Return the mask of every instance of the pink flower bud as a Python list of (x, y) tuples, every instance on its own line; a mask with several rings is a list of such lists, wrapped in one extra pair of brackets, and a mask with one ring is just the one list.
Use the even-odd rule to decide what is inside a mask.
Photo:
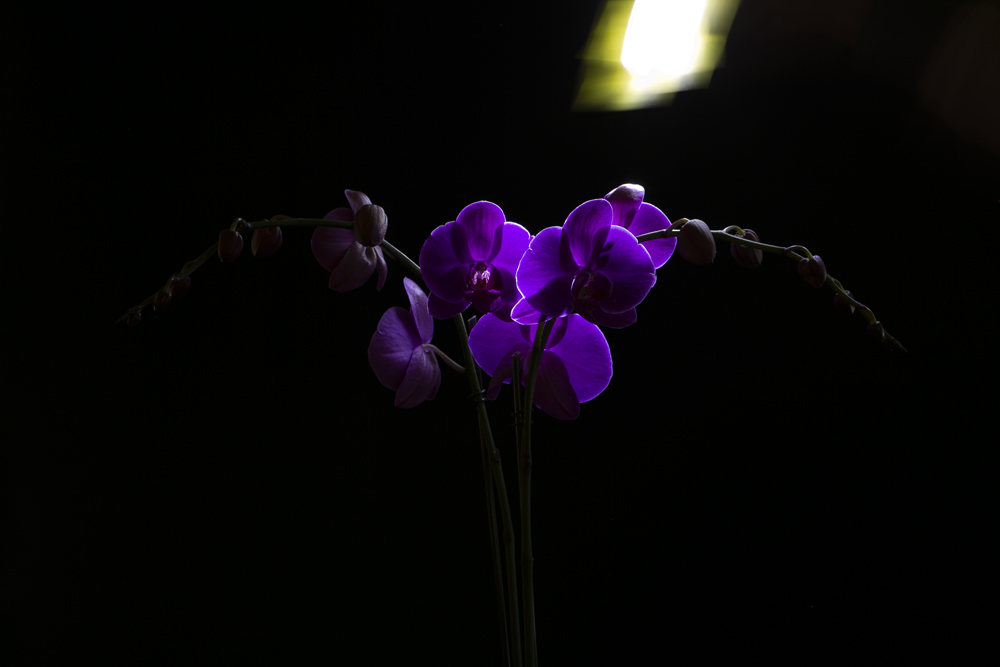
[(868, 325), (867, 330), (869, 336), (877, 342), (883, 342), (885, 337), (884, 334), (884, 330), (882, 325), (878, 320), (874, 323)]
[[(854, 313), (855, 307), (838, 292), (834, 297), (834, 304), (838, 311), (843, 314), (849, 316)], [(845, 293), (849, 296), (853, 297), (852, 292), (845, 290)]]
[[(740, 245), (737, 243), (730, 243), (730, 251), (733, 258), (739, 265), (748, 268), (756, 268), (760, 266), (763, 254), (761, 250)], [(753, 230), (747, 229), (744, 232), (744, 238), (756, 242), (760, 241), (757, 235)]]
[(221, 230), (219, 237), (218, 253), (221, 261), (225, 263), (231, 262), (238, 258), (243, 248), (243, 238), (237, 231)]
[(817, 254), (811, 257), (805, 258), (799, 261), (797, 269), (800, 276), (809, 284), (815, 288), (821, 287), (825, 282), (827, 276), (825, 264)]
[(372, 204), (367, 204), (360, 207), (355, 214), (354, 221), (354, 231), (357, 242), (364, 246), (377, 246), (383, 241), (387, 228), (387, 217), (382, 207)]
[(701, 265), (713, 264), (716, 251), (715, 241), (707, 224), (700, 220), (694, 219), (684, 224), (680, 229), (678, 237), (677, 249), (683, 258), (690, 263)]
[(280, 227), (267, 227), (254, 230), (251, 242), (251, 249), (254, 256), (260, 258), (266, 258), (275, 252), (281, 247), (282, 241), (282, 233)]

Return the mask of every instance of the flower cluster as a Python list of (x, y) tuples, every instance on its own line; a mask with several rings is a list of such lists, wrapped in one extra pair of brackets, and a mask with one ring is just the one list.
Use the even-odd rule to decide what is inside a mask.
[[(552, 319), (549, 335), (540, 353), (534, 400), (538, 408), (559, 419), (575, 419), (582, 403), (597, 397), (608, 385), (613, 372), (610, 349), (600, 327), (621, 328), (636, 322), (636, 309), (656, 282), (656, 271), (672, 256), (678, 241), (674, 237), (638, 242), (637, 235), (668, 228), (671, 223), (659, 209), (645, 202), (643, 187), (627, 184), (575, 208), (561, 226), (548, 227), (534, 237), (521, 225), (508, 221), (498, 205), (483, 200), (466, 206), (453, 221), (435, 228), (419, 252), (420, 271), (430, 294), (406, 278), (411, 309), (391, 308), (382, 318), (369, 346), (369, 361), (381, 383), (397, 392), (395, 405), (409, 408), (434, 397), (440, 384), (440, 372), (431, 342), (433, 319), (451, 318), (472, 307), (481, 315), (468, 340), (475, 362), (492, 376), (487, 395), (492, 400), (512, 376), (512, 357), (518, 352), (526, 378), (533, 342), (542, 324)], [(360, 286), (377, 270), (381, 290), (387, 270), (380, 246), (386, 232), (386, 216), (364, 194), (347, 190), (351, 209), (334, 209), (325, 219), (355, 222), (353, 231), (329, 227), (318, 227), (311, 242), (316, 259), (331, 272), (330, 288), (343, 291)]]

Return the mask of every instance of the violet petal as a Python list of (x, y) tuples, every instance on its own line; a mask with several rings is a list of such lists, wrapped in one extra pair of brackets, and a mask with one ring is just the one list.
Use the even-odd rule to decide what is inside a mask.
[(403, 380), (397, 391), (394, 403), (396, 407), (405, 408), (411, 408), (426, 400), (434, 398), (440, 385), (441, 373), (435, 354), (431, 351), (419, 346), (413, 349)]
[(656, 273), (648, 252), (629, 231), (621, 227), (613, 226), (608, 230), (608, 242), (612, 248), (607, 254), (607, 261), (599, 271), (612, 280), (613, 287), (610, 297), (601, 304), (609, 313), (620, 313), (635, 307), (643, 300), (656, 281)]
[(353, 212), (350, 208), (338, 207), (327, 213), (323, 218), (324, 220), (337, 221), (354, 221), (354, 216)]
[(330, 289), (343, 292), (355, 289), (363, 285), (371, 276), (374, 272), (376, 263), (375, 248), (363, 246), (354, 241), (344, 255), (331, 272), (329, 283)]
[(531, 307), (527, 300), (522, 298), (514, 306), (511, 313), (511, 319), (519, 324), (526, 324), (524, 325), (536, 324), (544, 318), (543, 314)]
[(404, 286), (411, 306), (410, 311), (421, 343), (430, 343), (433, 336), (434, 321), (428, 311), (428, 297), (416, 283), (408, 277), (404, 277)]
[(465, 229), (468, 250), (473, 260), (484, 261), (490, 258), (496, 243), (500, 242), (505, 219), (502, 211), (497, 205), (487, 201), (481, 201), (466, 206), (459, 214), (455, 223)]
[(559, 355), (547, 350), (542, 353), (535, 388), (534, 401), (537, 406), (549, 415), (558, 419), (567, 420), (576, 419), (580, 412), (580, 402), (572, 384), (566, 367)]
[(331, 272), (342, 259), (350, 247), (356, 243), (353, 230), (328, 227), (316, 227), (312, 235), (311, 246), (314, 256), (323, 268)]
[(436, 228), (425, 242), (418, 256), (424, 281), (432, 292), (444, 300), (453, 303), (464, 302), (465, 281), (470, 267), (474, 262), (469, 252), (466, 230), (460, 227), (454, 221)]
[(500, 251), (489, 261), (494, 270), (499, 270), (503, 281), (503, 287), (501, 292), (502, 304), (512, 306), (521, 299), (521, 295), (517, 287), (516, 274), (519, 263), (530, 243), (531, 235), (523, 226), (508, 222), (503, 225), (502, 245)]
[[(632, 234), (636, 236), (668, 228), (671, 223), (665, 214), (659, 209), (651, 204), (643, 203), (639, 208), (631, 225), (628, 229)], [(662, 267), (671, 257), (677, 245), (677, 237), (673, 237), (641, 242), (649, 253), (655, 269)]]
[(371, 340), (368, 350), (369, 362), (379, 381), (389, 389), (397, 390), (402, 382), (411, 356), (415, 347), (419, 346), (421, 342), (411, 314), (401, 307), (393, 307), (384, 313)]
[(591, 400), (601, 393), (609, 384), (613, 371), (611, 354), (606, 338), (599, 328), (578, 315), (574, 314), (567, 317), (565, 333), (561, 341), (547, 350), (559, 355), (565, 366), (579, 402), (585, 402)]
[(428, 301), (429, 312), (435, 319), (449, 319), (460, 313), (465, 311), (469, 306), (468, 301), (463, 298), (461, 302), (457, 303), (448, 302), (442, 299), (432, 292), (429, 296)]
[(587, 266), (590, 261), (594, 246), (593, 240), (598, 231), (605, 227), (610, 226), (613, 215), (613, 209), (610, 203), (603, 199), (595, 199), (582, 204), (572, 211), (563, 225), (563, 233), (567, 236), (570, 250), (578, 266)]
[(511, 348), (505, 355), (505, 359), (496, 367), (491, 375), (491, 379), (487, 391), (487, 398), (490, 400), (495, 400), (503, 384), (509, 384), (512, 376), (512, 357), (515, 352), (520, 352), (523, 344)]
[(377, 290), (381, 291), (385, 283), (388, 271), (382, 248), (380, 247), (375, 247), (374, 249), (376, 257), (376, 270), (378, 275), (377, 282)]
[(644, 187), (634, 184), (624, 184), (607, 194), (604, 198), (613, 206), (613, 215), (612, 224), (631, 230), (631, 225), (644, 197)]
[(501, 364), (509, 361), (509, 355), (514, 347), (522, 353), (522, 357), (530, 353), (531, 341), (528, 337), (529, 327), (511, 322), (504, 322), (491, 313), (487, 313), (480, 318), (470, 334), (469, 345), (476, 363), (488, 374), (493, 375)]
[(566, 266), (573, 261), (569, 253), (568, 243), (562, 243), (564, 232), (560, 227), (551, 227), (543, 230), (532, 239), (519, 264), (516, 275), (517, 288), (533, 308), (549, 316), (558, 316), (564, 314), (572, 305), (571, 287), (574, 279), (576, 266)]
[(345, 190), (344, 193), (350, 204), (353, 213), (357, 213), (362, 206), (372, 204), (370, 198), (365, 194), (358, 191), (349, 190)]

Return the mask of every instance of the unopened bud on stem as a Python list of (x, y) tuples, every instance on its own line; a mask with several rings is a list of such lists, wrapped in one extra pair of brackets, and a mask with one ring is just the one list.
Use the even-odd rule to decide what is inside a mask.
[(678, 236), (677, 249), (683, 258), (690, 263), (701, 265), (713, 264), (716, 251), (714, 238), (707, 224), (700, 220), (690, 220), (681, 227)]
[[(737, 243), (731, 243), (730, 246), (731, 255), (738, 264), (746, 268), (756, 268), (760, 266), (762, 260), (763, 254), (760, 249), (743, 246)], [(744, 229), (744, 238), (756, 242), (760, 241), (757, 235), (753, 230)]]
[(797, 267), (798, 273), (806, 282), (815, 288), (820, 288), (825, 282), (827, 275), (825, 264), (817, 254), (800, 260)]
[(378, 246), (383, 240), (387, 230), (387, 217), (382, 207), (372, 204), (367, 204), (360, 207), (355, 214), (354, 221), (354, 231), (357, 242), (365, 246)]
[(254, 256), (258, 258), (266, 258), (278, 250), (282, 244), (282, 233), (280, 227), (267, 227), (254, 230), (251, 242), (251, 249)]
[(220, 260), (225, 263), (231, 262), (238, 258), (242, 251), (244, 243), (242, 237), (238, 232), (229, 230), (221, 230), (219, 237), (218, 252)]

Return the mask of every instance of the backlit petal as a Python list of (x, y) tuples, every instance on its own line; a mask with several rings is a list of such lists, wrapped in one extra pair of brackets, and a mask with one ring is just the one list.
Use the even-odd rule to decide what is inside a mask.
[(552, 352), (544, 351), (540, 361), (535, 388), (534, 401), (537, 406), (552, 417), (565, 420), (576, 419), (580, 412), (580, 402), (572, 384), (566, 366), (561, 358)]
[(363, 285), (371, 276), (375, 269), (376, 262), (374, 248), (362, 246), (355, 241), (332, 270), (329, 282), (330, 289), (343, 292), (355, 289)]
[(612, 226), (608, 232), (607, 242), (611, 245), (611, 249), (607, 254), (607, 260), (599, 270), (612, 281), (613, 287), (610, 297), (602, 302), (604, 309), (612, 313), (620, 313), (635, 307), (643, 300), (655, 283), (656, 277), (652, 262), (647, 251), (638, 243), (633, 235), (622, 227)]
[(586, 266), (590, 263), (593, 247), (593, 240), (598, 231), (605, 227), (610, 226), (613, 216), (613, 209), (610, 203), (603, 199), (595, 199), (582, 204), (571, 212), (563, 226), (563, 233), (567, 235), (569, 245), (572, 255), (578, 266)]
[[(315, 257), (322, 267), (331, 272), (343, 257), (352, 244), (356, 243), (354, 234), (352, 230), (329, 227), (316, 227), (312, 235), (311, 248)], [(344, 211), (350, 212), (346, 209), (337, 209)]]
[(372, 204), (370, 198), (365, 194), (358, 191), (349, 190), (345, 190), (345, 194), (350, 204), (353, 213), (357, 213), (362, 206)]
[(403, 380), (409, 361), (415, 347), (419, 346), (421, 342), (411, 314), (403, 308), (393, 307), (384, 313), (372, 338), (368, 350), (369, 363), (381, 383), (388, 388), (394, 390), (398, 389)]
[(502, 211), (497, 205), (487, 201), (480, 201), (467, 206), (461, 211), (456, 220), (456, 224), (465, 229), (468, 246), (468, 250), (473, 260), (486, 260), (491, 256), (495, 244), (500, 243), (505, 219)]
[(420, 252), (419, 261), (423, 278), (431, 291), (445, 301), (456, 303), (464, 301), (465, 282), (470, 267), (473, 261), (468, 249), (468, 241), (464, 228), (456, 228), (456, 222), (450, 222), (435, 229), (425, 242)]
[[(665, 214), (659, 208), (647, 203), (642, 203), (629, 230), (632, 234), (636, 236), (668, 228), (671, 223)], [(677, 237), (646, 241), (641, 244), (649, 253), (653, 262), (654, 268), (661, 268), (672, 255), (677, 245)]]
[(440, 385), (441, 377), (440, 368), (434, 353), (421, 347), (417, 347), (413, 351), (402, 382), (398, 388), (394, 404), (398, 408), (411, 408), (426, 400), (432, 399), (436, 394)]
[(567, 317), (565, 334), (559, 343), (546, 350), (557, 355), (562, 359), (577, 398), (581, 403), (591, 400), (601, 393), (608, 385), (612, 376), (612, 360), (609, 346), (604, 335), (597, 326), (585, 320), (578, 315), (574, 314)]
[(570, 290), (576, 270), (568, 242), (563, 242), (564, 230), (558, 227), (551, 227), (541, 231), (530, 243), (519, 264), (516, 275), (517, 288), (533, 308), (549, 316), (558, 316), (564, 314), (572, 305), (572, 295)]
[(404, 277), (404, 287), (407, 293), (411, 308), (410, 312), (416, 328), (421, 343), (430, 343), (432, 339), (434, 326), (433, 319), (428, 311), (428, 297), (416, 283), (408, 277)]
[(514, 349), (521, 351), (523, 360), (527, 358), (532, 346), (526, 337), (529, 327), (511, 322), (504, 322), (492, 314), (486, 314), (480, 318), (470, 334), (469, 345), (476, 363), (488, 374), (493, 375), (501, 364), (506, 362)]
[(607, 194), (605, 198), (613, 206), (613, 217), (612, 224), (621, 226), (632, 231), (630, 227), (643, 199), (644, 191), (643, 186), (632, 184), (624, 184)]

